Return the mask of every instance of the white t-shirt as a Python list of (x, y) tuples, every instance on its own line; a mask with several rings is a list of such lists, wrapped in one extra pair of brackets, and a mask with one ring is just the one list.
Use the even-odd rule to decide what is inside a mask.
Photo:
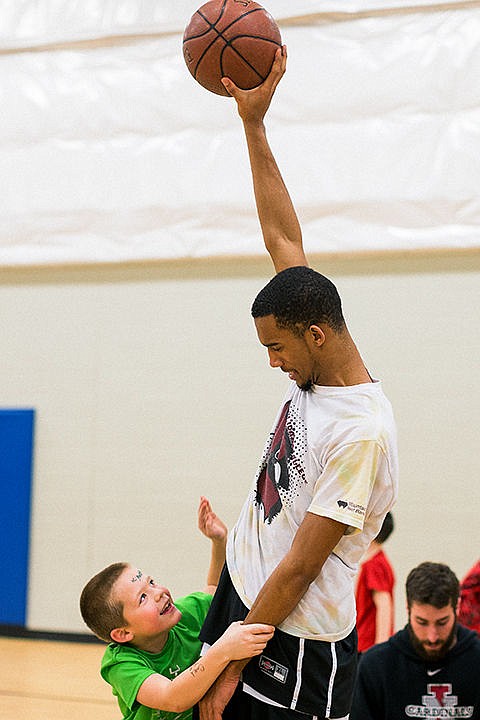
[(250, 608), (263, 584), (289, 550), (293, 539), (307, 511), (348, 524), (348, 530), (327, 559), (318, 578), (312, 583), (300, 602), (280, 626), (283, 631), (301, 637), (332, 642), (346, 637), (355, 625), (354, 579), (359, 563), (371, 540), (378, 534), (385, 515), (395, 502), (398, 482), (398, 468), (396, 434), (392, 410), (379, 382), (343, 387), (316, 386), (305, 392), (292, 383), (269, 438), (253, 486), (227, 543), (227, 564), (234, 587), (245, 605)]

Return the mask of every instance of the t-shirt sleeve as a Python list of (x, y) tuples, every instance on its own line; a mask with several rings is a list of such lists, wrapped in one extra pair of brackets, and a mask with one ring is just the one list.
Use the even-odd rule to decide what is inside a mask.
[(131, 709), (136, 701), (137, 694), (141, 686), (146, 679), (155, 672), (139, 654), (124, 652), (118, 654), (108, 663), (104, 661), (101, 672), (102, 676), (112, 687), (114, 693), (123, 703), (127, 708)]
[(388, 470), (385, 456), (378, 442), (368, 440), (346, 444), (338, 448), (328, 459), (317, 481), (313, 498), (308, 510), (315, 514), (328, 517), (351, 527), (350, 533), (362, 531), (367, 507), (376, 479), (379, 474)]
[(193, 629), (197, 629), (199, 632), (210, 607), (212, 600), (212, 595), (202, 592), (195, 592), (188, 595), (175, 601), (175, 604), (182, 613), (182, 614), (185, 619), (188, 614), (189, 619), (189, 626)]

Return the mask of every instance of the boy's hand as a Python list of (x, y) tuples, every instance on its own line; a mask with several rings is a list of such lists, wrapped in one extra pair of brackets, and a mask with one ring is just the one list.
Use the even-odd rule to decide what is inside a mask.
[(233, 695), (240, 679), (241, 671), (250, 657), (261, 654), (267, 643), (273, 635), (275, 628), (271, 625), (255, 623), (251, 624), (245, 624), (241, 621), (232, 623), (214, 645), (222, 647), (232, 659), (230, 663), (207, 692), (199, 703), (200, 720), (221, 720), (223, 711)]
[(230, 625), (219, 639), (216, 644), (221, 644), (231, 661), (240, 660), (258, 655), (262, 653), (267, 643), (273, 636), (275, 630), (274, 626), (261, 623), (254, 623), (246, 624), (241, 621), (237, 621), (230, 624)]
[(228, 529), (221, 519), (213, 512), (209, 500), (203, 496), (200, 499), (198, 511), (198, 527), (203, 534), (212, 541), (225, 540), (228, 533)]
[(236, 100), (240, 117), (245, 122), (262, 122), (271, 102), (274, 93), (277, 86), (286, 70), (287, 52), (286, 46), (277, 49), (272, 67), (269, 74), (262, 84), (257, 87), (250, 90), (243, 90), (237, 87), (229, 77), (222, 78), (222, 83), (231, 96)]

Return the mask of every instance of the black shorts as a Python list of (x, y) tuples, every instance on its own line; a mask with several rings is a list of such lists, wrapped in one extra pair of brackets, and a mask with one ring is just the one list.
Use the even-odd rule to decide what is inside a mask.
[[(261, 655), (250, 660), (242, 674), (244, 694), (248, 692), (249, 687), (262, 696), (280, 704), (283, 708), (269, 706), (270, 718), (301, 718), (301, 713), (317, 718), (345, 718), (349, 715), (357, 664), (357, 638), (355, 629), (343, 640), (335, 642), (317, 641), (300, 638), (277, 629)], [(249, 609), (242, 603), (231, 582), (228, 571), (225, 565), (210, 609), (200, 633), (200, 639), (211, 646), (232, 621), (244, 619)], [(257, 703), (247, 699), (233, 699), (229, 705), (241, 702), (252, 707), (252, 714)], [(243, 709), (239, 716), (244, 720), (258, 718), (257, 714), (248, 715)], [(225, 710), (224, 718), (230, 717)], [(261, 706), (268, 711), (262, 701)]]
[[(318, 717), (288, 709), (266, 704), (242, 691), (240, 685), (222, 714), (222, 720), (314, 720)], [(199, 711), (197, 705), (193, 710), (192, 720), (199, 720)]]

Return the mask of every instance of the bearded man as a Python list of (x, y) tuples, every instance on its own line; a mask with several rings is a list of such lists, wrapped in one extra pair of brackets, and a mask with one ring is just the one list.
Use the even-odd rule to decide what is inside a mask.
[(361, 656), (350, 717), (353, 720), (404, 720), (408, 718), (465, 718), (480, 719), (480, 640), (477, 635), (456, 622), (460, 588), (458, 579), (451, 569), (444, 564), (425, 562), (410, 571), (406, 583), (408, 624), (386, 642), (374, 646)]

